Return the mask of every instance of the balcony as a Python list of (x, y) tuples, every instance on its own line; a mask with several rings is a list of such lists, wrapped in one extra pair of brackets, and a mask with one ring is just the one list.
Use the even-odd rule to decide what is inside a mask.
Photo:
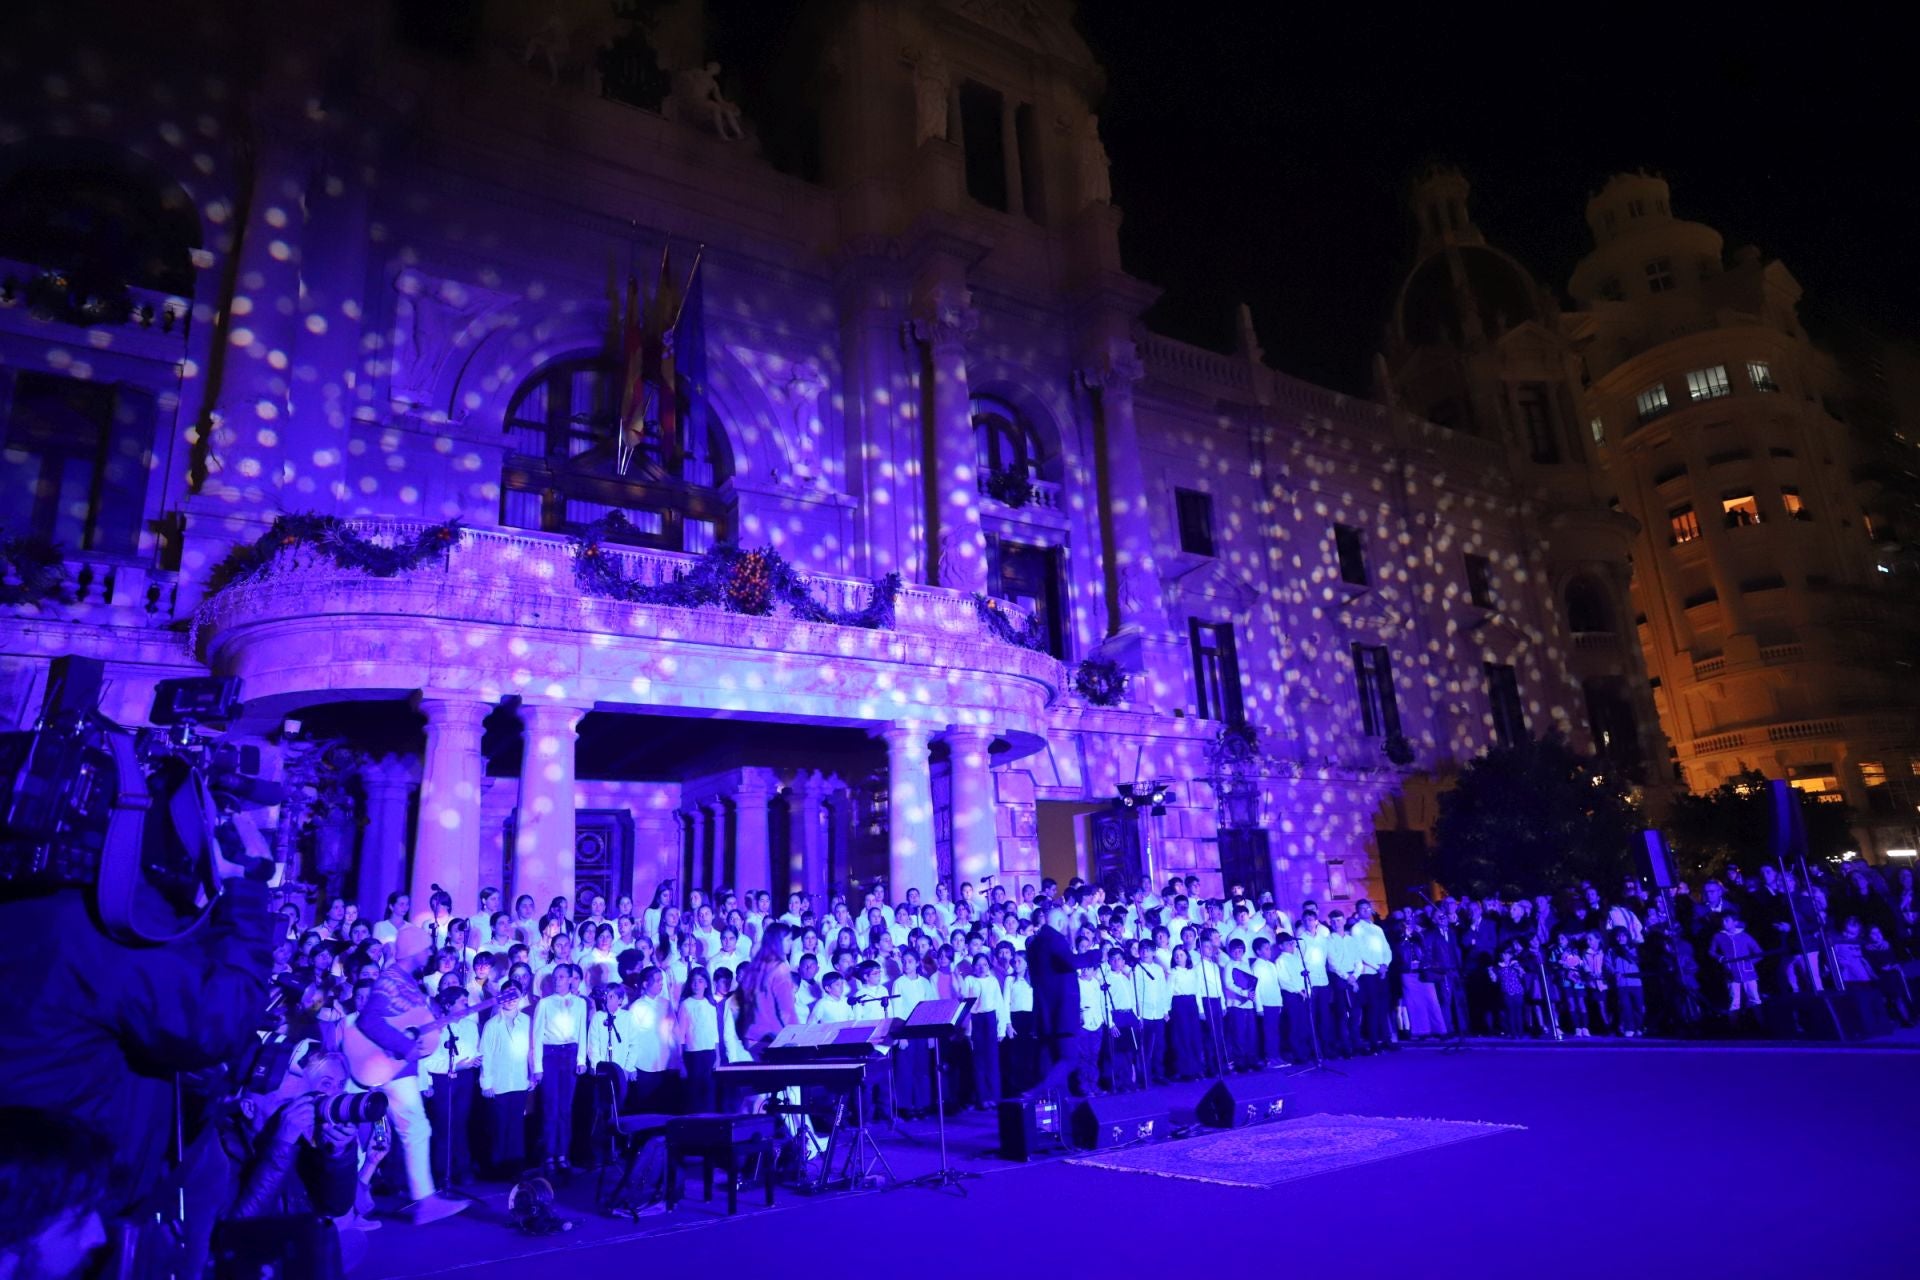
[[(900, 589), (892, 630), (803, 621), (781, 604), (765, 616), (627, 602), (586, 595), (574, 583), (571, 540), (555, 535), (499, 529), (469, 529), (442, 559), (386, 579), (341, 566), (303, 546), (284, 552), (268, 576), (221, 590), (195, 617), (195, 641), (217, 671), (246, 678), (250, 697), (354, 688), (453, 688), (505, 693), (563, 687), (569, 696), (725, 713), (862, 721), (917, 714), (951, 723), (971, 708), (985, 709), (1002, 728), (1035, 722), (1066, 684), (1066, 669), (1052, 657), (994, 639), (967, 593), (917, 584)], [(669, 582), (700, 561), (695, 555), (602, 545), (626, 575), (650, 586)], [(832, 610), (857, 611), (871, 598), (870, 581), (808, 573), (809, 593)], [(360, 521), (354, 531), (378, 543), (411, 536), (423, 525)], [(1004, 607), (1017, 625), (1025, 616), (1014, 606)]]
[(38, 320), (62, 323), (106, 332), (127, 331), (184, 341), (191, 325), (192, 303), (186, 298), (147, 289), (128, 287), (87, 291), (59, 271), (8, 259), (0, 259), (0, 311), (20, 311)]
[(102, 553), (62, 551), (62, 577), (56, 597), (42, 602), (0, 605), (0, 615), (36, 618), (40, 621), (105, 626), (163, 628), (173, 623), (179, 585), (178, 574), (154, 569), (145, 557), (106, 555)]

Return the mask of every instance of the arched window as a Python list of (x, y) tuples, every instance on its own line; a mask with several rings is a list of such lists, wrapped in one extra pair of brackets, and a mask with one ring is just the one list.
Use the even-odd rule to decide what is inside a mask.
[(975, 430), (979, 468), (983, 481), (994, 473), (1007, 473), (1031, 480), (1044, 479), (1043, 470), (1048, 460), (1041, 440), (1030, 424), (1014, 407), (996, 397), (978, 396), (971, 401), (972, 420)]
[(1612, 613), (1605, 592), (1598, 583), (1587, 577), (1577, 577), (1570, 582), (1565, 590), (1568, 627), (1573, 633), (1613, 633)]
[[(715, 487), (731, 475), (730, 453), (719, 427), (705, 411), (692, 415), (683, 395), (672, 439), (662, 439), (657, 430), (641, 441), (623, 468), (615, 446), (622, 392), (620, 364), (599, 353), (584, 353), (552, 361), (528, 378), (511, 398), (504, 425), (509, 448), (503, 471), (501, 522), (506, 526), (570, 533), (615, 512), (622, 514), (632, 528), (616, 540), (669, 550), (703, 551), (728, 535), (726, 509)], [(648, 419), (657, 428), (658, 416), (649, 412)]]
[(107, 149), (63, 145), (7, 170), (0, 164), (0, 257), (67, 273), (78, 289), (101, 297), (133, 287), (186, 296), (194, 290), (191, 251), (200, 245), (200, 222), (190, 198), (175, 183), (143, 175), (128, 166), (134, 162)]

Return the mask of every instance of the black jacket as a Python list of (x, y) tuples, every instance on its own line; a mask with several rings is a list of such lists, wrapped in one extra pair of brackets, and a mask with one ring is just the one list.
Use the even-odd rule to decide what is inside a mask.
[(1041, 1037), (1074, 1035), (1081, 1030), (1078, 970), (1099, 964), (1100, 952), (1076, 954), (1065, 936), (1050, 926), (1041, 927), (1028, 941), (1025, 952), (1033, 995), (1034, 1032)]
[(0, 1099), (75, 1115), (100, 1128), (115, 1144), (111, 1208), (129, 1208), (150, 1190), (162, 1174), (174, 1122), (174, 1072), (197, 1070), (235, 1059), (249, 1046), (263, 1022), (271, 963), (271, 924), (265, 886), (247, 881), (230, 882), (205, 925), (181, 942), (141, 948), (116, 942), (98, 929), (83, 891), (75, 889), (0, 904)]

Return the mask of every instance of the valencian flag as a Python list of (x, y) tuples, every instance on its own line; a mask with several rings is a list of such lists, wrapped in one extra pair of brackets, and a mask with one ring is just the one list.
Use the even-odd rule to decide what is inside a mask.
[(702, 247), (696, 251), (684, 284), (676, 284), (669, 250), (663, 247), (654, 289), (643, 303), (639, 282), (629, 275), (624, 299), (613, 299), (614, 321), (609, 342), (622, 370), (621, 401), (615, 433), (617, 471), (626, 475), (637, 452), (646, 451), (666, 477), (680, 478), (683, 437), (680, 415), (682, 390), (699, 396), (704, 375), (704, 336), (701, 331), (696, 294)]

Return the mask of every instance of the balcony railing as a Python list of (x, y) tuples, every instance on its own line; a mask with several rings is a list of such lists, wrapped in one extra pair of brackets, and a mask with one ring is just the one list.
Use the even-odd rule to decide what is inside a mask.
[(8, 259), (0, 259), (0, 309), (22, 308), (39, 318), (89, 328), (129, 328), (185, 339), (192, 320), (192, 303), (184, 297), (136, 287), (122, 287), (109, 292), (84, 289), (60, 271)]
[(58, 598), (8, 608), (13, 615), (31, 614), (46, 620), (128, 626), (165, 626), (174, 620), (179, 585), (177, 573), (158, 570), (136, 557), (120, 557), (63, 550), (63, 577)]
[[(495, 528), (463, 529), (460, 542), (437, 567), (422, 567), (414, 575), (432, 574), (477, 586), (538, 590), (569, 597), (581, 595), (574, 583), (571, 542), (560, 535)], [(895, 602), (896, 632), (978, 638), (984, 631), (971, 597), (962, 591), (912, 584), (903, 586)], [(700, 555), (602, 544), (603, 552), (618, 561), (624, 574), (648, 585), (664, 584), (698, 564)], [(803, 571), (813, 597), (836, 611), (857, 611), (868, 603), (873, 587), (872, 581)], [(367, 575), (340, 567), (302, 546), (282, 553), (280, 573), (297, 573), (303, 581), (364, 580)], [(424, 522), (354, 521), (350, 526), (362, 537), (383, 545), (421, 532)], [(1010, 603), (1003, 607), (1017, 625), (1025, 621), (1025, 612)], [(219, 596), (208, 616), (218, 617)]]

